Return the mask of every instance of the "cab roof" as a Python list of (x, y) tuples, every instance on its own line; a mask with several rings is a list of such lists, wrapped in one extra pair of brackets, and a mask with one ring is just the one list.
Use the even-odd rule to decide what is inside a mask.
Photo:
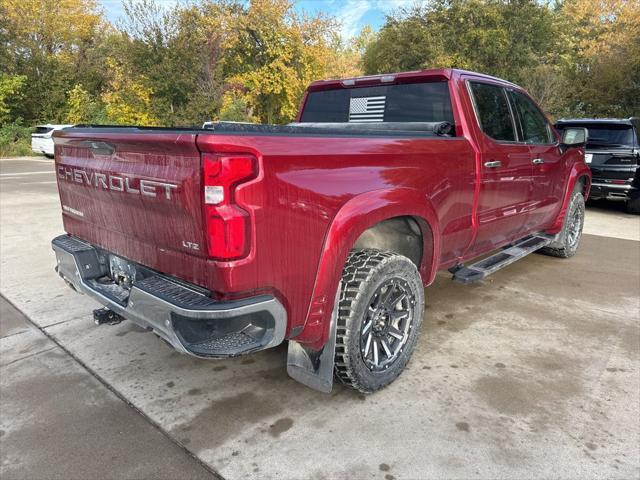
[(308, 91), (313, 91), (365, 86), (370, 86), (383, 84), (410, 83), (416, 83), (422, 80), (439, 80), (444, 81), (464, 75), (487, 79), (498, 82), (510, 87), (520, 88), (518, 85), (496, 77), (481, 73), (457, 69), (446, 68), (444, 69), (431, 69), (372, 75), (340, 79), (329, 79), (312, 82), (308, 87)]

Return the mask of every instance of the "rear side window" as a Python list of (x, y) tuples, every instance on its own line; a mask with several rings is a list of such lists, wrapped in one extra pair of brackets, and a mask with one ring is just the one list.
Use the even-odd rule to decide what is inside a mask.
[(332, 122), (342, 123), (347, 122), (367, 123), (374, 122), (446, 122), (454, 123), (447, 81), (425, 83), (405, 84), (317, 91), (309, 93), (302, 113), (301, 122), (317, 122), (321, 123)]
[(522, 137), (521, 141), (531, 144), (549, 144), (554, 143), (550, 128), (545, 118), (536, 105), (526, 96), (516, 91), (509, 92), (513, 101), (522, 132)]
[(496, 85), (474, 82), (470, 82), (472, 92), (480, 126), (484, 133), (495, 140), (506, 141), (516, 141), (513, 121), (506, 94), (503, 88)]

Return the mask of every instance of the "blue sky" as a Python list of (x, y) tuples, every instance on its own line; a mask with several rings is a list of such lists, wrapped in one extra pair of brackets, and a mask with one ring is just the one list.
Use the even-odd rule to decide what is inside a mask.
[[(413, 5), (417, 0), (294, 0), (295, 8), (299, 11), (305, 11), (309, 13), (323, 12), (334, 16), (342, 23), (342, 37), (347, 39), (356, 35), (364, 25), (370, 24), (376, 31), (384, 23), (385, 15), (396, 9)], [(110, 21), (116, 22), (123, 12), (121, 0), (98, 0)], [(162, 5), (171, 6), (185, 0), (155, 0)]]

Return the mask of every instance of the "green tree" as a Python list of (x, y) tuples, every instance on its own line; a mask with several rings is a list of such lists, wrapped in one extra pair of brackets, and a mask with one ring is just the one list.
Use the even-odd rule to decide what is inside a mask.
[(375, 40), (367, 47), (363, 61), (366, 73), (375, 73), (426, 68), (452, 67), (484, 72), (517, 82), (524, 79), (529, 68), (547, 61), (557, 50), (558, 44), (553, 11), (547, 5), (531, 0), (435, 0), (425, 5), (402, 10), (388, 19)]
[(364, 73), (362, 62), (362, 58), (368, 45), (377, 37), (370, 25), (365, 25), (358, 35), (346, 41), (336, 34), (332, 40), (331, 49), (333, 53), (328, 67), (327, 75), (333, 78), (346, 78), (359, 76)]
[(6, 123), (0, 127), (0, 157), (30, 155), (32, 154), (30, 141), (31, 137), (32, 129), (21, 124), (21, 119), (17, 119), (16, 121), (10, 123)]
[(145, 78), (141, 76), (137, 77), (123, 68), (116, 60), (108, 59), (107, 64), (112, 73), (112, 77), (106, 90), (102, 95), (101, 99), (105, 106), (107, 120), (116, 124), (152, 126), (158, 124), (158, 120), (153, 115), (151, 111), (151, 98), (152, 92), (145, 84)]
[[(285, 122), (293, 119), (307, 83), (318, 78), (353, 76), (360, 74), (361, 40), (345, 43), (339, 39), (336, 20), (322, 16), (297, 14), (290, 0), (197, 0), (164, 9), (157, 0), (124, 0), (125, 19), (114, 26), (104, 20), (95, 0), (0, 0), (0, 61), (3, 77), (2, 114), (10, 121), (22, 116), (26, 123), (66, 121), (81, 122), (109, 121), (130, 123), (136, 121), (166, 125), (196, 125), (213, 118), (238, 118), (274, 122)], [(15, 82), (8, 83), (8, 79), (24, 78), (21, 89), (12, 93)], [(18, 101), (19, 92), (30, 93)], [(366, 28), (362, 38), (372, 35)]]
[(332, 51), (331, 40), (336, 31), (336, 22), (322, 16), (310, 17), (298, 15), (294, 10), (291, 2), (287, 0), (251, 0), (248, 6), (231, 17), (231, 28), (237, 33), (223, 60), (225, 75), (230, 83), (241, 85), (244, 100), (263, 123), (281, 123), (291, 121), (295, 116), (305, 87), (313, 80), (325, 77), (331, 70)]
[(15, 108), (19, 101), (22, 101), (24, 97), (23, 87), (27, 77), (23, 75), (12, 75), (0, 74), (0, 126), (9, 121), (12, 117), (11, 112), (13, 108)]
[(84, 123), (103, 124), (107, 123), (107, 117), (104, 104), (98, 99), (85, 90), (81, 84), (77, 84), (68, 92), (67, 101), (67, 112), (65, 120), (71, 124), (79, 124)]
[(380, 32), (367, 46), (363, 58), (364, 72), (369, 73), (442, 67), (462, 68), (491, 74), (516, 82), (528, 90), (552, 116), (617, 116), (640, 115), (640, 2), (636, 0), (569, 0), (545, 3), (532, 0), (435, 0), (424, 5), (402, 10), (389, 17)]
[(125, 1), (126, 18), (120, 40), (123, 46), (119, 58), (131, 71), (144, 76), (146, 86), (153, 92), (150, 99), (152, 112), (159, 122), (166, 125), (187, 124), (198, 124), (213, 117), (219, 111), (224, 84), (220, 64), (227, 45), (232, 42), (233, 33), (228, 27), (228, 17), (239, 8), (233, 1), (202, 2), (165, 10), (152, 0)]
[(568, 47), (563, 60), (563, 70), (567, 81), (566, 100), (567, 110), (577, 115), (622, 117), (640, 114), (640, 3), (636, 0), (568, 0), (562, 5), (561, 14), (564, 35), (562, 40)]
[(225, 121), (248, 122), (258, 122), (257, 118), (253, 116), (253, 110), (247, 103), (242, 93), (238, 90), (230, 89), (223, 95), (221, 108), (219, 114), (219, 120)]
[(5, 73), (9, 75), (25, 75), (24, 90), (29, 92), (15, 109), (13, 115), (23, 117), (26, 122), (49, 121), (61, 120), (65, 113), (66, 92), (74, 85), (76, 79), (88, 76), (87, 53), (99, 38), (103, 22), (94, 0), (0, 0), (0, 55)]

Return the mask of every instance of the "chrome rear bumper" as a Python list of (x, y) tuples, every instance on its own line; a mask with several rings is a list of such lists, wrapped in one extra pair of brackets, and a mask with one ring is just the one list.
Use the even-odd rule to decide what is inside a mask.
[[(207, 296), (205, 290), (159, 273), (68, 235), (62, 235), (52, 240), (52, 247), (56, 254), (58, 274), (80, 292), (89, 295), (108, 308), (144, 328), (151, 329), (180, 352), (202, 358), (231, 357), (276, 346), (284, 340), (287, 321), (286, 310), (274, 296), (264, 295), (226, 302), (218, 302)], [(111, 278), (114, 264), (126, 271), (132, 282), (124, 288)]]

